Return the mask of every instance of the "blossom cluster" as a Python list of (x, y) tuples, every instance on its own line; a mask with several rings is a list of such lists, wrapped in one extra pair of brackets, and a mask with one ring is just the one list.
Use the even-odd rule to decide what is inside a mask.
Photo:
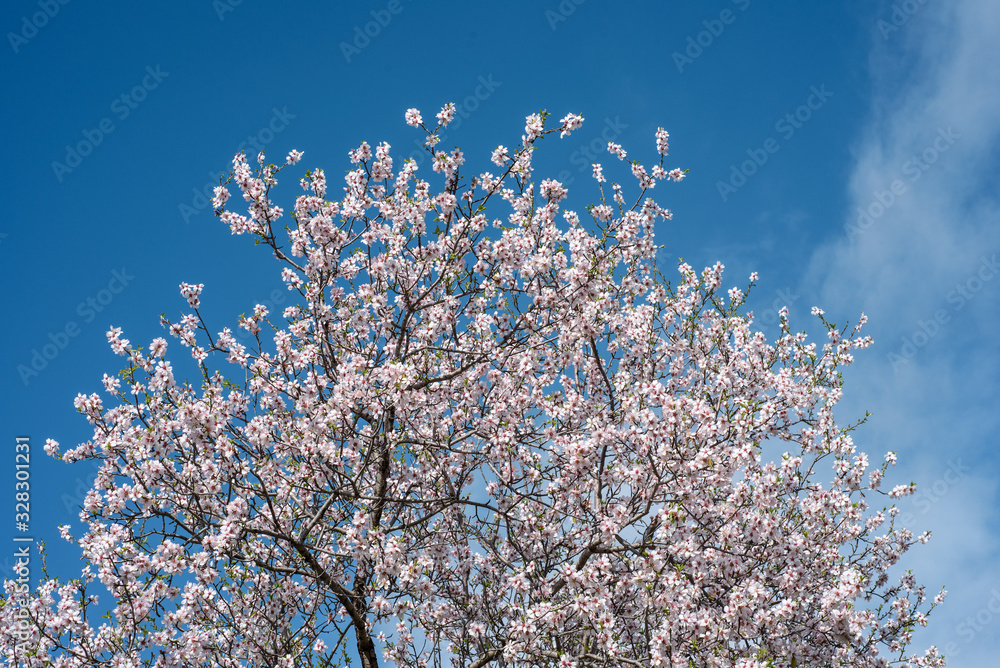
[[(105, 375), (104, 394), (79, 395), (75, 405), (94, 427), (92, 440), (64, 452), (51, 440), (45, 450), (68, 461), (94, 459), (101, 467), (79, 515), (87, 530), (76, 541), (86, 563), (80, 580), (47, 580), (27, 599), (0, 607), (0, 655), (9, 666), (330, 666), (350, 647), (366, 666), (488, 665), (563, 667), (604, 665), (776, 667), (944, 665), (936, 649), (908, 657), (906, 646), (944, 592), (931, 601), (910, 574), (891, 582), (889, 572), (920, 538), (896, 524), (896, 509), (868, 508), (871, 499), (912, 493), (912, 487), (881, 488), (894, 453), (875, 469), (853, 443), (854, 425), (838, 425), (833, 415), (854, 350), (870, 345), (858, 326), (839, 328), (820, 317), (824, 342), (793, 333), (785, 310), (776, 342), (754, 329), (744, 290), (723, 287), (722, 263), (698, 271), (682, 261), (670, 280), (656, 268), (655, 228), (671, 213), (644, 194), (660, 180), (681, 181), (684, 171), (664, 167), (668, 133), (656, 130), (657, 165), (628, 164), (641, 194), (627, 207), (624, 188), (593, 166), (600, 201), (577, 211), (566, 187), (554, 179), (532, 180), (534, 153), (547, 134), (567, 135), (584, 121), (575, 113), (546, 129), (547, 112), (527, 116), (520, 147), (493, 150), (491, 172), (468, 173), (464, 153), (435, 150), (437, 132), (454, 118), (455, 105), (445, 105), (429, 128), (418, 109), (407, 109), (404, 122), (425, 132), (437, 190), (412, 161), (396, 163), (388, 143), (352, 149), (341, 199), (331, 199), (324, 170), (307, 170), (289, 215), (271, 200), (280, 172), (303, 158), (293, 150), (280, 167), (236, 156), (231, 177), (215, 193), (216, 212), (234, 234), (249, 234), (273, 252), (285, 285), (299, 301), (277, 314), (260, 305), (240, 321), (252, 343), (239, 343), (229, 327), (212, 333), (200, 309), (201, 283), (180, 285), (191, 312), (163, 323), (176, 345), (157, 337), (146, 350), (131, 344), (117, 327), (108, 332), (109, 345), (127, 361), (120, 379)], [(190, 353), (201, 375), (196, 383), (178, 382), (166, 354), (173, 344)], [(245, 214), (225, 208), (233, 183), (247, 206)], [(780, 461), (765, 461), (761, 449), (776, 442), (788, 448)], [(609, 142), (608, 152), (625, 161), (625, 148)]]

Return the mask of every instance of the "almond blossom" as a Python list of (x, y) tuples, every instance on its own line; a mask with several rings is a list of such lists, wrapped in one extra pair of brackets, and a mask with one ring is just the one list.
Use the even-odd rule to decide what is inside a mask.
[[(820, 341), (793, 332), (785, 309), (778, 338), (769, 342), (743, 307), (750, 288), (724, 287), (721, 262), (698, 272), (682, 261), (669, 279), (657, 269), (654, 230), (671, 212), (640, 194), (629, 209), (622, 186), (582, 209), (558, 180), (530, 178), (534, 153), (550, 133), (566, 135), (584, 121), (574, 113), (547, 129), (545, 112), (528, 116), (520, 148), (498, 147), (488, 158), (500, 171), (463, 174), (464, 155), (440, 152), (418, 109), (408, 109), (404, 121), (425, 133), (433, 168), (426, 181), (414, 161), (392, 160), (388, 143), (353, 149), (341, 200), (328, 200), (325, 172), (312, 168), (299, 182), (304, 190), (287, 213), (273, 202), (280, 174), (304, 155), (293, 150), (283, 165), (251, 168), (242, 154), (214, 200), (233, 235), (250, 234), (274, 255), (278, 274), (298, 303), (277, 314), (260, 305), (238, 323), (250, 334), (238, 344), (230, 326), (213, 332), (200, 308), (201, 283), (180, 285), (190, 313), (163, 324), (175, 343), (159, 337), (145, 350), (109, 330), (110, 347), (125, 359), (121, 383), (104, 378), (103, 396), (80, 394), (75, 405), (95, 429), (91, 440), (67, 451), (47, 440), (45, 451), (67, 461), (91, 459), (101, 467), (80, 514), (84, 535), (62, 534), (82, 550), (85, 566), (78, 580), (47, 580), (31, 593), (9, 580), (0, 614), (0, 655), (6, 665), (35, 667), (330, 666), (356, 655), (363, 666), (526, 666), (867, 667), (944, 665), (938, 650), (906, 654), (912, 631), (945, 596), (931, 599), (910, 573), (893, 583), (888, 573), (920, 538), (897, 524), (898, 510), (868, 504), (914, 492), (911, 484), (882, 489), (894, 452), (876, 469), (854, 444), (856, 424), (839, 425), (833, 415), (854, 350), (871, 344), (859, 325), (839, 328), (819, 317)], [(658, 165), (629, 164), (642, 193), (658, 179), (682, 180), (683, 172), (663, 168), (668, 134), (660, 127), (655, 136)], [(231, 183), (242, 193), (247, 215), (224, 209)], [(778, 443), (787, 450), (778, 462), (765, 459), (762, 449)], [(180, 381), (180, 359), (199, 371), (193, 382)], [(454, 118), (455, 106), (436, 114), (441, 128)], [(609, 142), (608, 151), (624, 161), (625, 149)]]

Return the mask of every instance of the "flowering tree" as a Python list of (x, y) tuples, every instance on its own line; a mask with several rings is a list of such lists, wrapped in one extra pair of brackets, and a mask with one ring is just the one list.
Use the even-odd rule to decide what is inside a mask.
[[(388, 144), (354, 149), (342, 199), (329, 199), (323, 170), (306, 171), (285, 236), (275, 229), (284, 212), (270, 200), (277, 174), (303, 155), (293, 150), (282, 167), (236, 156), (230, 180), (216, 189), (216, 212), (235, 234), (250, 234), (273, 251), (288, 287), (302, 300), (278, 317), (261, 306), (240, 322), (254, 342), (244, 347), (228, 328), (213, 335), (198, 310), (202, 284), (180, 286), (192, 312), (165, 326), (198, 363), (199, 383), (177, 382), (162, 337), (142, 350), (111, 329), (108, 342), (128, 363), (120, 378), (103, 377), (111, 408), (96, 394), (78, 396), (77, 407), (94, 426), (94, 439), (62, 454), (51, 439), (45, 449), (67, 461), (96, 459), (102, 467), (80, 513), (88, 531), (78, 541), (87, 563), (79, 580), (45, 582), (28, 595), (10, 581), (0, 619), (4, 660), (18, 666), (331, 666), (356, 654), (365, 668), (388, 662), (401, 666), (836, 666), (944, 665), (934, 648), (907, 660), (904, 649), (932, 604), (910, 574), (891, 584), (888, 571), (919, 538), (894, 525), (896, 509), (869, 511), (868, 499), (912, 493), (912, 485), (882, 491), (882, 477), (895, 455), (873, 469), (832, 415), (843, 385), (840, 371), (871, 339), (828, 323), (816, 308), (827, 338), (821, 347), (790, 331), (786, 311), (774, 345), (753, 329), (741, 289), (722, 290), (722, 264), (697, 272), (682, 262), (672, 283), (655, 268), (654, 222), (671, 214), (645, 195), (660, 181), (683, 179), (683, 171), (664, 169), (668, 133), (656, 132), (657, 166), (629, 163), (639, 194), (630, 200), (593, 165), (600, 198), (586, 221), (562, 204), (568, 191), (553, 179), (533, 185), (532, 155), (543, 136), (567, 135), (584, 121), (572, 113), (547, 130), (545, 112), (528, 117), (520, 148), (492, 151), (497, 173), (464, 174), (462, 151), (436, 151), (437, 132), (455, 116), (448, 104), (430, 127), (414, 108), (404, 118), (425, 132), (440, 192), (418, 176), (415, 161), (395, 168)], [(226, 208), (232, 181), (249, 204), (248, 217)], [(778, 462), (764, 461), (761, 448), (782, 440), (789, 450)], [(814, 481), (826, 465), (833, 465), (828, 485)], [(101, 607), (110, 608), (109, 622), (94, 625)], [(96, 578), (114, 599), (94, 596)], [(625, 161), (623, 147), (609, 142), (609, 153)], [(487, 204), (505, 210), (500, 218), (487, 217)]]

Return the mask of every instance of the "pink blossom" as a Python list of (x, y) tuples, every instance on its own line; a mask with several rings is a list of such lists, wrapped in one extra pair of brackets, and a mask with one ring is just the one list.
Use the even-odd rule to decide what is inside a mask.
[(526, 117), (525, 132), (525, 143), (528, 144), (541, 135), (543, 130), (543, 120), (541, 114), (533, 114)]
[[(27, 593), (8, 580), (0, 613), (0, 655), (6, 666), (33, 652), (32, 666), (322, 665), (359, 649), (366, 664), (590, 666), (843, 666), (942, 665), (936, 647), (904, 660), (912, 628), (924, 625), (945, 591), (930, 599), (911, 573), (889, 580), (907, 550), (931, 538), (898, 526), (900, 509), (869, 506), (874, 499), (912, 494), (914, 484), (888, 487), (894, 452), (874, 467), (834, 415), (851, 351), (871, 345), (858, 326), (838, 329), (820, 319), (818, 338), (796, 332), (784, 307), (774, 342), (758, 331), (744, 305), (750, 292), (723, 285), (723, 263), (697, 270), (682, 261), (668, 284), (657, 269), (657, 221), (671, 212), (644, 194), (658, 179), (682, 180), (684, 171), (663, 169), (668, 133), (656, 131), (657, 166), (629, 163), (635, 182), (609, 186), (597, 163), (584, 219), (571, 208), (565, 182), (532, 176), (544, 134), (571, 132), (583, 119), (571, 113), (546, 131), (544, 114), (532, 114), (520, 145), (491, 152), (498, 172), (461, 179), (462, 151), (436, 151), (425, 179), (413, 160), (395, 166), (387, 143), (358, 145), (334, 202), (322, 169), (306, 171), (291, 216), (282, 221), (276, 175), (302, 157), (296, 150), (278, 167), (235, 156), (232, 179), (242, 198), (215, 191), (219, 218), (236, 234), (251, 234), (278, 266), (293, 305), (273, 310), (262, 304), (211, 330), (199, 312), (160, 322), (198, 364), (169, 359), (165, 337), (136, 348), (113, 326), (106, 338), (126, 369), (103, 376), (103, 395), (80, 393), (73, 403), (93, 429), (91, 438), (61, 455), (65, 461), (92, 460), (98, 471), (82, 502), (83, 535), (74, 540), (84, 559), (79, 581), (46, 580)], [(430, 130), (414, 108), (403, 117), (434, 146), (456, 110), (447, 104)], [(197, 310), (203, 285), (182, 283), (181, 296)], [(763, 443), (783, 443), (787, 453), (771, 459)], [(44, 451), (59, 458), (59, 444), (48, 438)], [(608, 151), (624, 161), (625, 149), (609, 142)]]
[(199, 296), (205, 284), (194, 284), (182, 283), (180, 286), (181, 295), (187, 299), (189, 306), (196, 309), (200, 306), (200, 302)]
[(446, 127), (454, 118), (456, 111), (455, 105), (452, 103), (447, 103), (436, 116), (437, 119), (441, 127)]
[(668, 140), (669, 134), (663, 127), (659, 127), (655, 134), (657, 152), (661, 155), (667, 155), (668, 151)]
[(500, 144), (493, 152), (491, 156), (491, 161), (498, 166), (502, 167), (509, 158), (508, 151), (506, 147)]
[(617, 156), (620, 160), (624, 160), (627, 156), (626, 151), (622, 147), (622, 146), (613, 142), (608, 142), (607, 149), (610, 154)]
[(560, 182), (548, 179), (547, 180), (543, 180), (539, 187), (540, 194), (547, 199), (551, 201), (559, 201), (566, 197), (567, 191)]
[(214, 188), (213, 207), (216, 209), (221, 209), (224, 207), (230, 196), (228, 189), (221, 185)]
[(414, 108), (411, 108), (406, 111), (405, 116), (405, 120), (407, 124), (411, 126), (416, 127), (422, 124), (423, 120), (420, 113), (418, 109)]
[(568, 114), (560, 120), (560, 137), (564, 137), (570, 134), (574, 130), (582, 126), (584, 119), (582, 116), (574, 114)]

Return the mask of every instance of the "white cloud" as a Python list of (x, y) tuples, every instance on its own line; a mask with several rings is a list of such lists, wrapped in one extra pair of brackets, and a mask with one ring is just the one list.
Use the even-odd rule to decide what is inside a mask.
[[(952, 666), (993, 667), (1000, 645), (1000, 599), (991, 600), (991, 592), (1000, 591), (998, 517), (998, 391), (1000, 275), (991, 275), (992, 258), (1000, 252), (999, 151), (1000, 135), (1000, 4), (992, 0), (958, 0), (948, 3), (912, 2), (918, 9), (899, 29), (882, 35), (876, 27), (871, 59), (873, 107), (857, 116), (863, 125), (854, 153), (856, 160), (847, 188), (850, 202), (843, 237), (815, 252), (808, 279), (827, 311), (854, 319), (861, 310), (869, 314), (876, 347), (861, 353), (849, 375), (843, 416), (856, 416), (868, 409), (876, 415), (855, 437), (860, 447), (876, 456), (893, 449), (900, 452), (899, 483), (913, 479), (930, 494), (952, 461), (960, 459), (971, 469), (914, 517), (914, 529), (935, 531), (931, 544), (914, 548), (905, 559), (932, 593), (944, 582), (952, 595), (932, 616), (930, 629), (918, 632), (912, 651), (935, 641), (942, 649), (951, 642)], [(889, 21), (893, 6), (887, 6), (880, 16)]]

